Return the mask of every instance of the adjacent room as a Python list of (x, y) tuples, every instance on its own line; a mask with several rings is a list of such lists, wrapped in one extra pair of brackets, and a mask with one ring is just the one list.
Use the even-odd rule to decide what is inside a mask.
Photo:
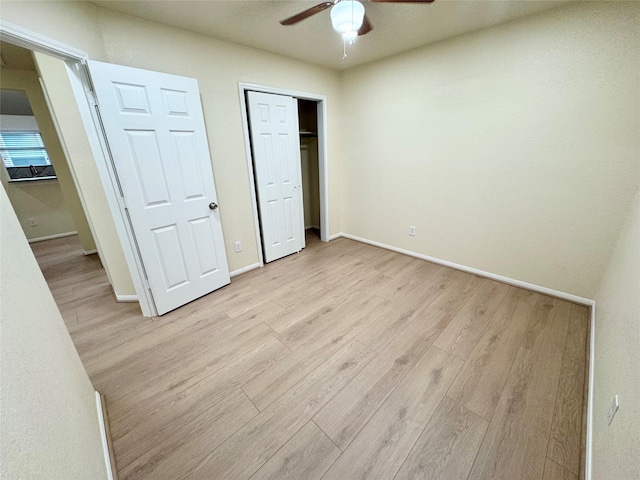
[(95, 1), (2, 1), (0, 8), (0, 206), (0, 474), (1, 478), (106, 479), (595, 479), (636, 480), (640, 473), (640, 2), (396, 0), (274, 1)]

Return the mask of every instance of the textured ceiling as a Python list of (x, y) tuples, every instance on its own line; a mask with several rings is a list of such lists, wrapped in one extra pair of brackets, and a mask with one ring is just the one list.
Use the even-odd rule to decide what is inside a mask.
[(431, 4), (373, 3), (364, 0), (366, 13), (374, 27), (373, 31), (359, 38), (354, 46), (348, 48), (348, 58), (342, 61), (342, 39), (331, 29), (329, 9), (293, 26), (281, 26), (279, 21), (314, 5), (320, 1), (243, 1), (160, 1), (146, 0), (113, 1), (92, 1), (100, 7), (169, 25), (331, 68), (344, 69), (390, 56), (428, 44), (512, 20), (562, 5), (565, 1), (523, 0), (489, 1), (485, 0), (465, 1), (437, 0)]

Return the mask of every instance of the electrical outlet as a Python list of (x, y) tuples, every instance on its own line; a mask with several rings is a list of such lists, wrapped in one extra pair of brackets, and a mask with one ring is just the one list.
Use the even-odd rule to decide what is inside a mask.
[(29, 226), (34, 227), (38, 225), (38, 224), (35, 218), (28, 218), (28, 222)]
[(242, 246), (241, 241), (238, 241), (234, 242), (234, 248), (236, 253), (241, 252), (242, 250)]
[(409, 235), (411, 236), (415, 236), (416, 232), (416, 227), (412, 225), (410, 225), (409, 228)]
[(608, 425), (612, 425), (611, 424), (619, 408), (619, 395), (615, 394), (609, 409), (608, 408), (607, 415)]

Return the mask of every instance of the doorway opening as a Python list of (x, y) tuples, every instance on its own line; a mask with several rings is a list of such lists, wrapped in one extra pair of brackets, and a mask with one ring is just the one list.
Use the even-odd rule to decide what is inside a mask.
[(300, 145), (300, 153), (302, 181), (304, 224), (306, 237), (312, 236), (320, 238), (320, 188), (318, 142), (318, 124), (317, 117), (318, 101), (298, 99), (298, 110)]
[[(269, 103), (269, 95), (277, 104), (279, 96), (282, 104), (276, 107), (275, 111), (282, 111), (283, 99), (287, 97), (292, 99), (293, 103), (295, 147), (291, 157), (298, 173), (296, 181), (291, 181), (299, 188), (290, 197), (298, 196), (299, 203), (290, 207), (297, 217), (288, 225), (283, 215), (279, 227), (300, 234), (300, 247), (285, 254), (301, 250), (305, 245), (305, 237), (309, 235), (324, 242), (329, 241), (327, 148), (326, 97), (318, 95), (252, 84), (239, 83), (239, 90), (249, 176), (260, 267), (274, 259), (266, 251), (274, 243), (266, 230), (268, 221), (269, 207), (265, 206), (264, 189), (262, 200), (259, 193), (265, 186), (260, 184), (260, 150), (264, 146), (256, 144), (256, 138), (264, 143), (265, 132), (256, 130), (255, 123), (252, 130), (250, 94), (265, 95), (263, 104)], [(260, 115), (268, 111), (266, 107), (261, 110)], [(282, 198), (284, 206), (287, 200), (286, 195)], [(271, 201), (269, 205), (274, 205), (278, 202)], [(274, 130), (274, 138), (279, 135)]]
[(0, 91), (0, 152), (2, 159), (0, 178), (25, 234), (30, 243), (68, 236), (77, 235), (85, 255), (97, 253), (95, 241), (84, 210), (53, 115), (50, 109), (47, 93), (41, 80), (36, 61), (32, 51), (6, 42), (0, 42), (0, 54), (2, 58), (0, 73), (2, 87)]
[[(89, 60), (87, 53), (26, 29), (3, 21), (0, 28), (4, 42), (31, 51), (39, 61), (41, 56), (57, 61), (44, 76), (43, 88), (46, 93), (48, 75), (52, 73), (52, 85), (60, 95), (53, 96), (50, 109), (54, 121), (58, 113), (62, 114), (57, 120), (62, 130), (66, 130), (64, 136), (56, 129), (61, 139), (75, 129), (82, 129), (87, 136), (70, 135), (73, 156), (69, 155), (63, 142), (66, 156), (74, 161), (69, 162), (74, 182), (81, 199), (101, 263), (107, 276), (109, 285), (118, 302), (137, 302), (144, 316), (157, 315), (153, 298), (128, 216), (126, 205), (110, 155), (102, 124), (97, 111), (97, 102), (88, 66)], [(107, 204), (93, 184), (96, 180), (102, 185)], [(94, 221), (100, 228), (101, 236), (97, 236), (93, 226)], [(85, 161), (89, 158), (94, 158), (96, 163)], [(125, 291), (118, 291), (116, 284)], [(75, 105), (70, 110), (65, 106)]]
[(100, 304), (105, 312), (117, 312), (124, 315), (139, 315), (138, 303), (117, 303), (97, 248), (92, 226), (62, 137), (41, 70), (44, 62), (60, 62), (60, 69), (65, 67), (60, 59), (3, 41), (0, 45), (1, 64), (0, 69), (0, 151), (2, 159), (0, 177), (11, 206), (19, 221), (42, 273), (47, 282), (70, 333), (82, 322), (83, 327), (92, 319), (77, 307), (89, 297), (93, 305)]
[[(99, 288), (111, 298), (113, 294), (99, 255), (93, 230), (63, 141), (40, 68), (43, 62), (59, 62), (63, 66), (63, 61), (43, 53), (36, 54), (33, 50), (3, 41), (0, 44), (0, 78), (2, 86), (0, 90), (0, 153), (3, 161), (0, 167), (0, 179), (17, 218), (47, 281), (60, 277), (68, 278), (69, 274), (85, 275), (88, 270), (96, 273), (92, 278), (105, 277)], [(65, 299), (68, 303), (72, 300), (67, 292)], [(97, 291), (93, 285), (93, 295)]]
[[(28, 82), (29, 87), (44, 96), (45, 108), (54, 125), (48, 131), (54, 131), (65, 162), (53, 163), (58, 181), (62, 180), (64, 171), (67, 172), (68, 184), (74, 186), (66, 190), (78, 193), (80, 215), (88, 224), (86, 229), (94, 246), (91, 250), (84, 247), (79, 251), (91, 254), (96, 253), (108, 281), (107, 287), (116, 298), (117, 302), (135, 302), (145, 316), (151, 316), (155, 313), (144, 285), (142, 270), (137, 263), (133, 244), (127, 236), (127, 226), (119, 205), (117, 195), (117, 186), (110, 172), (100, 127), (95, 118), (91, 101), (91, 85), (86, 64), (88, 57), (86, 53), (8, 22), (2, 22), (0, 29), (6, 49), (1, 55), (9, 57), (11, 49), (19, 48), (27, 51), (27, 57), (38, 66), (31, 73), (35, 76), (35, 86)], [(93, 222), (99, 216), (93, 217), (89, 214), (89, 204), (85, 195), (91, 193), (92, 209), (96, 208), (93, 182), (97, 177), (103, 186), (108, 205), (106, 212), (111, 213), (112, 218), (101, 223), (113, 221), (129, 271), (119, 268), (116, 272), (118, 283), (126, 286), (132, 279), (137, 295), (116, 291), (113, 274), (105, 262), (105, 251), (113, 257), (115, 239), (109, 236), (106, 248), (97, 234)], [(71, 135), (72, 143), (68, 147), (64, 140), (62, 119), (68, 131), (84, 131), (87, 136)], [(25, 82), (21, 82), (15, 89), (24, 89)], [(76, 227), (80, 233), (80, 221), (75, 221)], [(86, 162), (88, 158), (95, 158), (96, 163)], [(80, 188), (81, 177), (85, 183), (84, 188)], [(99, 208), (102, 218), (105, 212), (104, 208)], [(3, 88), (12, 86), (3, 81)], [(72, 147), (74, 151), (72, 156), (68, 150)], [(92, 175), (95, 168), (98, 174)]]
[[(87, 219), (99, 228), (100, 236), (92, 228), (97, 250), (111, 286), (118, 302), (137, 302), (144, 316), (154, 316), (160, 313), (156, 307), (156, 298), (142, 260), (141, 245), (135, 235), (130, 208), (125, 197), (107, 136), (107, 127), (115, 125), (104, 119), (99, 112), (105, 102), (100, 97), (100, 88), (95, 88), (95, 71), (101, 62), (90, 61), (87, 53), (7, 22), (2, 22), (0, 29), (4, 42), (33, 51), (37, 58), (43, 54), (61, 62), (52, 75), (64, 85), (64, 95), (52, 96), (52, 116), (61, 113), (57, 120), (65, 137), (74, 130), (83, 129), (86, 136), (69, 135), (70, 167), (75, 168), (74, 181), (78, 179), (79, 195), (86, 195)], [(173, 82), (187, 81), (195, 85), (195, 90), (185, 97), (185, 88), (168, 86), (161, 88), (165, 108), (158, 110), (165, 112), (168, 121), (189, 118), (204, 122), (196, 82), (192, 79), (129, 68), (129, 73), (141, 76), (170, 76)], [(209, 152), (208, 146), (190, 137), (191, 129), (178, 126), (171, 141), (174, 148), (163, 148), (161, 152), (181, 156), (184, 165), (191, 165), (186, 155), (195, 152)], [(212, 246), (202, 231), (207, 224), (205, 217), (216, 214), (217, 202), (215, 196), (208, 195), (207, 203), (197, 202), (198, 208), (204, 205), (199, 217), (191, 220), (191, 232), (198, 243)], [(138, 112), (148, 107), (145, 102), (146, 96), (140, 94), (140, 82), (134, 79), (121, 93), (127, 97), (125, 108)], [(190, 274), (200, 267), (202, 276), (221, 269), (212, 264), (211, 257), (199, 253), (201, 263), (190, 262)], [(170, 225), (154, 229), (165, 247), (176, 241), (175, 229)], [(171, 278), (155, 276), (153, 280), (164, 281), (170, 290), (176, 285), (191, 285), (173, 275), (180, 268), (171, 266)], [(139, 132), (135, 147), (146, 148), (156, 145), (145, 132)], [(183, 188), (190, 190), (181, 199), (201, 198), (201, 192), (192, 191), (191, 183)], [(155, 195), (150, 201), (164, 203), (165, 197), (157, 199), (158, 184), (152, 182), (149, 192)], [(104, 199), (94, 183), (97, 179), (103, 185)], [(189, 170), (190, 176), (196, 184), (199, 176), (191, 174), (196, 170)], [(166, 262), (171, 262), (179, 256), (166, 256)], [(65, 105), (78, 107), (70, 114)], [(202, 137), (203, 128), (199, 128), (197, 137)], [(88, 158), (95, 158), (95, 163), (82, 160)], [(115, 65), (103, 64), (115, 68), (128, 68)], [(144, 168), (145, 172), (154, 172), (153, 168)], [(216, 252), (224, 252), (225, 248), (217, 248)], [(43, 83), (47, 88), (47, 74)], [(149, 158), (145, 154), (135, 158)]]

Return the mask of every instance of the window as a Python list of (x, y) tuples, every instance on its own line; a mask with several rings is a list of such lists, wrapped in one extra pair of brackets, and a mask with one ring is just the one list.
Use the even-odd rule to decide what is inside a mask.
[(55, 173), (50, 161), (43, 142), (40, 133), (36, 131), (4, 131), (0, 133), (0, 152), (5, 166), (12, 181), (30, 180), (55, 178)]

